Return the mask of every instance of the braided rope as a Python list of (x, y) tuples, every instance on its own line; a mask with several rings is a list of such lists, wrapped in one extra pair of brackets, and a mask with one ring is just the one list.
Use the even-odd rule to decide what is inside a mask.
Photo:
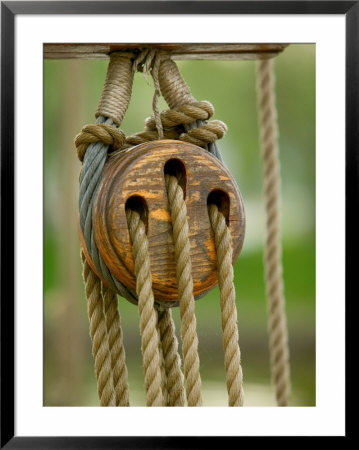
[(104, 302), (104, 310), (106, 321), (107, 334), (109, 347), (111, 355), (111, 363), (114, 387), (116, 395), (116, 406), (129, 406), (128, 370), (127, 369), (125, 355), (125, 351), (123, 343), (123, 334), (117, 305), (118, 301), (116, 293), (102, 284), (102, 290)]
[(175, 332), (175, 327), (172, 315), (171, 309), (167, 309), (158, 311), (158, 327), (160, 334), (160, 338), (164, 363), (165, 374), (167, 382), (167, 393), (168, 397), (167, 406), (184, 406), (185, 402), (185, 396), (183, 382), (183, 375), (181, 369), (181, 360), (178, 351), (178, 343)]
[(88, 314), (90, 325), (90, 335), (92, 343), (92, 352), (95, 363), (95, 372), (97, 380), (97, 388), (101, 406), (115, 406), (116, 402), (111, 365), (111, 356), (108, 344), (106, 326), (103, 310), (103, 300), (101, 292), (101, 282), (93, 272), (86, 260), (82, 251), (83, 270), (83, 274), (85, 285), (86, 296), (88, 304)]
[[(216, 120), (206, 123), (201, 119), (204, 117), (210, 118), (213, 113), (213, 106), (208, 102), (194, 102), (190, 104), (181, 105), (175, 109), (168, 110), (161, 112), (161, 120), (165, 127), (165, 132), (174, 129), (172, 127), (177, 127), (179, 133), (178, 140), (185, 142), (191, 143), (200, 147), (207, 148), (217, 140), (223, 138), (227, 131), (227, 127), (222, 121)], [(155, 120), (152, 116), (145, 120), (146, 130), (154, 131), (157, 127)], [(183, 131), (180, 131), (181, 124)]]
[(198, 128), (194, 128), (190, 130), (186, 133), (181, 134), (179, 138), (182, 141), (194, 144), (194, 145), (201, 146), (209, 144), (213, 144), (217, 139), (221, 139), (227, 131), (227, 126), (223, 122), (216, 120), (202, 126)]
[(91, 124), (84, 126), (79, 134), (75, 138), (75, 145), (77, 149), (79, 159), (82, 163), (89, 144), (100, 142), (107, 146), (112, 147), (113, 151), (121, 148), (124, 143), (125, 139), (125, 135), (122, 131), (104, 123), (97, 124)]
[(167, 381), (167, 377), (164, 358), (162, 345), (161, 340), (161, 338), (159, 328), (157, 323), (157, 330), (159, 338), (158, 342), (159, 342), (160, 367), (161, 371), (161, 384), (162, 398), (163, 402), (162, 406), (169, 406), (168, 403), (168, 396)]
[(183, 191), (176, 177), (171, 175), (165, 174), (165, 181), (173, 229), (173, 235), (176, 264), (176, 275), (178, 286), (178, 293), (181, 322), (181, 328), (182, 346), (187, 400), (188, 406), (202, 406), (201, 387), (201, 380), (199, 370), (198, 341), (196, 329), (195, 304), (194, 306), (192, 271), (190, 252), (189, 232), (187, 218), (187, 209), (185, 204)]
[(269, 343), (272, 378), (275, 386), (277, 403), (280, 406), (288, 406), (290, 394), (290, 381), (289, 354), (282, 272), (281, 257), (280, 228), (280, 173), (277, 120), (275, 101), (273, 60), (261, 60), (258, 65), (258, 97), (261, 137), (263, 173), (264, 192), (266, 216), (265, 274), (268, 308), (268, 319)]
[[(127, 137), (125, 143), (121, 149), (126, 149), (137, 145), (151, 141), (158, 140), (159, 138), (157, 130), (149, 130), (145, 129), (144, 131), (139, 132)], [(178, 140), (181, 132), (182, 131), (178, 132), (175, 128), (164, 130), (164, 134), (163, 138), (168, 139)]]
[[(197, 102), (193, 101), (195, 102), (179, 105), (173, 109), (165, 110), (160, 113), (160, 117), (163, 127), (167, 128), (172, 127), (179, 125), (191, 124), (197, 120), (207, 120), (214, 115), (214, 109), (212, 105), (207, 101)], [(153, 116), (146, 119), (145, 124), (149, 129), (154, 129), (155, 125), (155, 120)]]
[(243, 380), (240, 349), (238, 343), (238, 336), (237, 313), (235, 299), (235, 290), (233, 282), (232, 249), (230, 233), (224, 216), (218, 209), (217, 205), (211, 204), (208, 209), (210, 221), (214, 234), (218, 275), (220, 294), (220, 300), (222, 319), (223, 343), (225, 358), (226, 379), (229, 398), (228, 402), (229, 406), (243, 406)]
[(145, 230), (145, 226), (137, 212), (128, 209), (126, 212), (135, 263), (134, 265), (136, 278), (136, 290), (138, 297), (138, 307), (140, 319), (141, 346), (145, 376), (145, 386), (147, 398), (147, 406), (163, 406), (161, 360), (159, 350), (160, 343), (157, 327), (157, 313), (154, 307), (154, 298), (152, 288), (152, 276), (150, 268), (150, 261), (148, 249), (148, 241)]
[(133, 78), (131, 54), (127, 53), (111, 53), (106, 80), (96, 113), (98, 125), (88, 126), (76, 137), (75, 141), (80, 159), (84, 159), (80, 177), (79, 207), (80, 213), (80, 225), (85, 242), (87, 250), (95, 267), (97, 272), (110, 288), (133, 303), (137, 303), (137, 299), (134, 293), (117, 280), (106, 266), (95, 244), (92, 225), (92, 213), (94, 196), (102, 175), (102, 171), (107, 158), (109, 146), (120, 148), (124, 141), (124, 134), (115, 128), (114, 123), (120, 124), (130, 101)]
[[(124, 134), (112, 124), (120, 124), (130, 101), (133, 76), (131, 72), (132, 63), (129, 54), (118, 53), (110, 55), (110, 63), (108, 67), (107, 76), (98, 108), (96, 112), (97, 124), (85, 126), (75, 140), (79, 158), (83, 163), (80, 178), (79, 208), (80, 212), (80, 226), (89, 252), (97, 270), (103, 277), (111, 288), (130, 300), (135, 301), (133, 294), (116, 280), (105, 265), (94, 242), (92, 226), (92, 208), (94, 195), (100, 180), (109, 149), (116, 150), (124, 144)], [(83, 267), (86, 287), (86, 295), (89, 307), (90, 333), (92, 339), (98, 390), (101, 405), (128, 405), (128, 381), (119, 315), (117, 309), (117, 298), (116, 303), (112, 293), (104, 287), (104, 299), (101, 293), (101, 283), (97, 276), (90, 268), (82, 252)], [(105, 300), (106, 319), (105, 321), (103, 310)]]
[[(187, 104), (191, 104), (197, 102), (192, 95), (188, 86), (182, 77), (175, 62), (169, 58), (163, 56), (161, 62), (158, 73), (161, 92), (168, 105), (171, 109), (175, 109), (180, 106)], [(222, 157), (220, 151), (215, 143), (210, 143), (207, 145), (202, 146), (215, 156), (222, 162)], [(194, 128), (199, 128), (206, 124), (203, 120), (196, 120), (195, 122), (184, 125), (185, 131), (187, 132)]]
[(133, 78), (132, 63), (133, 54), (126, 52), (115, 52), (110, 54), (110, 63), (108, 67), (106, 79), (95, 115), (96, 118), (103, 117), (111, 119), (117, 126), (121, 125), (123, 118), (128, 107), (132, 92), (132, 82)]

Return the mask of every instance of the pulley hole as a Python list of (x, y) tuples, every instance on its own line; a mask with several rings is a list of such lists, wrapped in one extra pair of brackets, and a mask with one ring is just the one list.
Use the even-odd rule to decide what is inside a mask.
[(218, 189), (211, 191), (207, 198), (207, 205), (215, 204), (218, 208), (218, 209), (224, 216), (228, 227), (229, 223), (230, 201), (228, 194), (226, 192), (219, 189)]
[(136, 211), (140, 216), (141, 221), (145, 224), (146, 234), (148, 230), (148, 208), (146, 200), (142, 197), (137, 195), (134, 195), (127, 199), (125, 206), (125, 210), (127, 214), (128, 210)]
[(182, 161), (176, 158), (174, 158), (167, 161), (164, 167), (164, 174), (167, 175), (175, 176), (177, 179), (179, 184), (183, 191), (184, 198), (186, 198), (186, 170), (185, 166)]

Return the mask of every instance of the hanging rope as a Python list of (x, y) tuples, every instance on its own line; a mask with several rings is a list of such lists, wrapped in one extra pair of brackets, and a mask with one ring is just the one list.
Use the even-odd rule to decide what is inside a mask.
[(162, 406), (169, 406), (168, 403), (168, 395), (167, 382), (167, 378), (164, 359), (163, 350), (162, 346), (160, 333), (159, 328), (157, 322), (157, 331), (159, 339), (158, 341), (159, 343), (160, 366), (161, 372), (161, 386), (163, 403)]
[(290, 380), (289, 355), (282, 273), (280, 233), (280, 174), (277, 119), (275, 100), (273, 63), (271, 59), (258, 61), (258, 97), (262, 153), (263, 176), (266, 217), (265, 271), (266, 289), (267, 293), (269, 342), (272, 377), (275, 387), (278, 406), (288, 406), (290, 394)]
[(115, 292), (108, 288), (102, 283), (102, 292), (104, 304), (104, 310), (109, 348), (111, 355), (111, 364), (114, 386), (116, 397), (116, 406), (129, 406), (128, 373), (125, 358), (125, 352), (123, 342), (123, 336), (118, 309), (118, 300)]
[(106, 325), (103, 310), (103, 300), (101, 292), (101, 282), (93, 272), (86, 260), (83, 252), (81, 253), (83, 264), (83, 274), (85, 285), (86, 296), (88, 303), (88, 314), (90, 325), (90, 334), (92, 342), (92, 351), (95, 362), (95, 370), (97, 381), (97, 388), (101, 406), (115, 406), (116, 400), (111, 367), (111, 356), (106, 333)]
[(211, 203), (208, 208), (209, 216), (214, 235), (215, 241), (218, 276), (220, 295), (220, 301), (222, 318), (223, 344), (225, 356), (225, 363), (227, 387), (229, 397), (228, 406), (242, 406), (244, 394), (242, 385), (243, 381), (241, 362), (241, 356), (238, 341), (237, 313), (235, 301), (235, 290), (233, 282), (232, 249), (230, 233), (224, 216), (218, 209), (217, 205)]
[(181, 360), (178, 351), (178, 343), (175, 331), (175, 325), (172, 316), (171, 309), (158, 310), (158, 326), (160, 334), (160, 338), (164, 363), (165, 374), (167, 390), (168, 395), (167, 406), (184, 406), (185, 402), (184, 381), (181, 369)]
[[(97, 124), (85, 127), (75, 140), (75, 144), (78, 150), (79, 157), (83, 164), (80, 177), (79, 208), (80, 212), (80, 225), (85, 242), (87, 250), (95, 267), (97, 272), (110, 288), (133, 303), (137, 303), (136, 295), (116, 279), (108, 269), (99, 253), (93, 236), (92, 215), (94, 194), (101, 179), (103, 168), (107, 158), (108, 151), (121, 147), (125, 140), (123, 132), (117, 128), (121, 123), (130, 101), (132, 89), (133, 77), (132, 63), (133, 53), (111, 53), (110, 60), (105, 83), (99, 105), (96, 111)], [(104, 132), (107, 137), (102, 141)]]
[(138, 297), (138, 308), (140, 319), (141, 345), (145, 377), (145, 386), (147, 398), (147, 406), (163, 406), (161, 360), (159, 350), (160, 343), (157, 328), (157, 313), (154, 307), (154, 298), (152, 288), (152, 277), (150, 267), (150, 262), (148, 248), (148, 240), (146, 234), (145, 226), (140, 217), (139, 212), (128, 209), (126, 212), (129, 230), (132, 243), (135, 262), (136, 290)]
[[(184, 105), (197, 103), (191, 93), (189, 88), (182, 77), (175, 62), (169, 58), (163, 57), (158, 73), (161, 92), (164, 98), (171, 109), (175, 109)], [(222, 157), (216, 144), (212, 141), (205, 142), (202, 142), (202, 146), (221, 161), (222, 161)], [(200, 128), (204, 125), (208, 126), (215, 121), (213, 121), (207, 124), (199, 117), (196, 121), (192, 123), (184, 124), (184, 128), (187, 133), (196, 128)], [(219, 122), (225, 127), (222, 136), (226, 133), (227, 128), (223, 122)], [(219, 121), (217, 121), (217, 129)], [(216, 134), (215, 130), (213, 134)]]
[(201, 380), (199, 370), (198, 341), (196, 329), (196, 322), (193, 292), (192, 267), (191, 263), (189, 234), (187, 218), (187, 209), (185, 204), (183, 191), (179, 183), (177, 177), (166, 174), (165, 179), (167, 194), (171, 216), (173, 231), (173, 236), (176, 264), (176, 274), (178, 286), (178, 293), (181, 322), (181, 331), (184, 366), (184, 372), (186, 388), (186, 393), (188, 406), (202, 406), (201, 385)]

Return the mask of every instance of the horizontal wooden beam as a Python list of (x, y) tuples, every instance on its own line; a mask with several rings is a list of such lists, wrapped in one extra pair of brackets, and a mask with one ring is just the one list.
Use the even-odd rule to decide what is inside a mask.
[(44, 58), (49, 59), (108, 59), (111, 52), (118, 51), (142, 49), (150, 47), (162, 50), (171, 54), (174, 59), (179, 60), (192, 60), (196, 59), (201, 60), (250, 60), (271, 58), (282, 52), (289, 44), (277, 43), (272, 44), (266, 43), (244, 44), (189, 44), (173, 43), (169, 44), (113, 43), (99, 44), (101, 43), (83, 43), (79, 44), (71, 43), (44, 43)]

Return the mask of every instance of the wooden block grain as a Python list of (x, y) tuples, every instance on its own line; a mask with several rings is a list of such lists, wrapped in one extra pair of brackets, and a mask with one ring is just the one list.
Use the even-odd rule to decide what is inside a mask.
[(126, 215), (126, 204), (131, 199), (140, 200), (146, 209), (146, 228), (149, 245), (154, 296), (159, 301), (176, 301), (178, 296), (177, 287), (171, 217), (165, 185), (165, 167), (172, 165), (180, 167), (185, 171), (185, 198), (189, 231), (194, 289), (194, 296), (199, 298), (215, 286), (218, 280), (213, 232), (209, 221), (207, 201), (210, 196), (220, 201), (225, 198), (221, 207), (226, 216), (232, 239), (234, 263), (238, 257), (243, 243), (245, 227), (245, 218), (242, 198), (236, 183), (227, 169), (219, 160), (202, 148), (179, 141), (163, 140), (142, 144), (120, 153), (110, 158), (104, 167), (102, 180), (97, 191), (93, 211), (93, 223), (95, 242), (103, 259), (116, 278), (130, 289), (135, 290), (134, 262)]

